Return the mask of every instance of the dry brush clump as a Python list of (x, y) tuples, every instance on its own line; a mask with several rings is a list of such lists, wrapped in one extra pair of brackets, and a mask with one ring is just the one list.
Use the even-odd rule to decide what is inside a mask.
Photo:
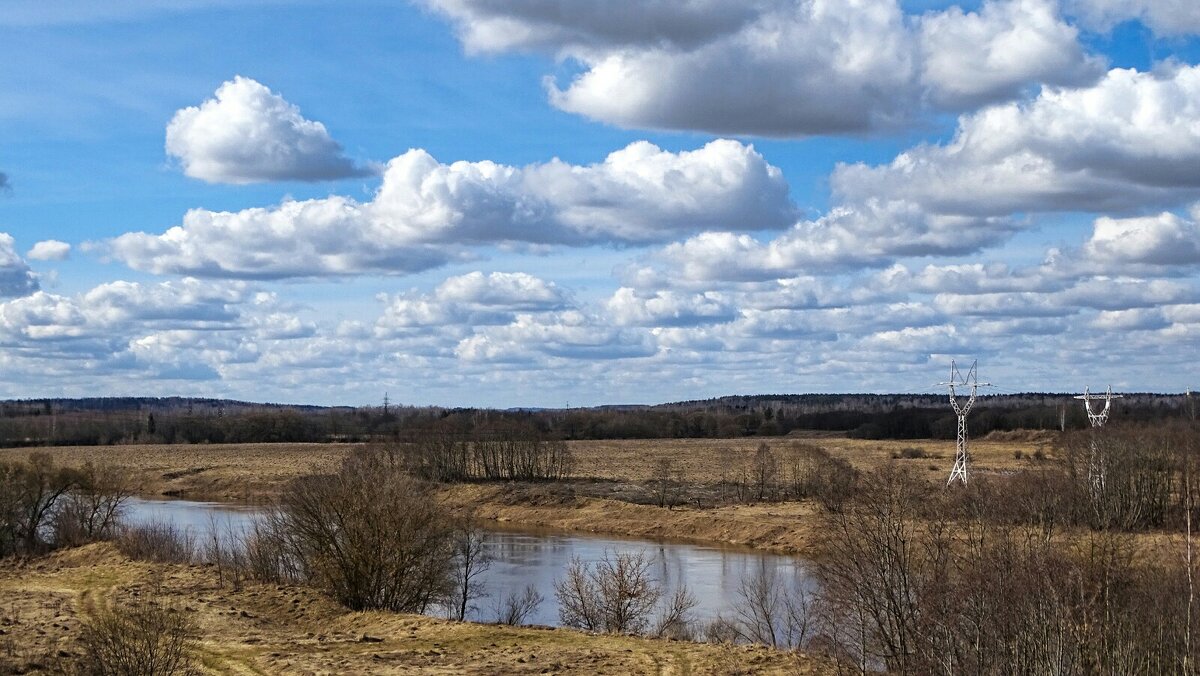
[[(866, 670), (882, 667), (898, 673), (1003, 674), (1190, 673), (1199, 658), (1190, 621), (1192, 564), (1182, 560), (1149, 556), (1134, 536), (1115, 529), (1065, 533), (1046, 512), (1074, 508), (1043, 497), (1029, 502), (1035, 490), (1007, 493), (991, 482), (975, 480), (967, 489), (948, 494), (896, 467), (887, 467), (865, 476), (858, 497), (840, 514), (829, 514), (816, 570), (821, 583), (822, 629), (812, 642)], [(1000, 488), (1016, 486), (1024, 479), (1010, 477)], [(1046, 476), (1029, 475), (1032, 482), (1046, 482)]]
[(698, 602), (686, 587), (681, 584), (662, 607), (663, 585), (652, 574), (653, 559), (640, 552), (606, 552), (602, 558), (590, 566), (578, 557), (572, 559), (563, 578), (556, 580), (554, 584), (562, 625), (598, 632), (629, 634), (652, 633), (659, 636), (690, 637), (692, 633), (690, 614)]
[(190, 531), (176, 526), (168, 522), (152, 522), (122, 528), (114, 541), (120, 552), (132, 559), (157, 563), (170, 563), (187, 564), (195, 561), (199, 553), (195, 535)]
[(102, 610), (84, 624), (80, 638), (84, 652), (84, 659), (80, 664), (80, 672), (89, 676), (173, 676), (197, 673), (194, 652), (197, 645), (198, 632), (196, 625), (177, 609), (150, 602), (140, 602), (128, 606)]
[(764, 442), (759, 444), (750, 458), (739, 458), (729, 449), (722, 451), (718, 459), (722, 468), (718, 488), (726, 502), (749, 503), (813, 499), (825, 509), (836, 512), (855, 494), (859, 473), (846, 460), (832, 456), (828, 451), (814, 444), (797, 442), (778, 448)]
[(122, 507), (134, 490), (120, 469), (89, 463), (78, 469), (57, 465), (50, 454), (35, 451), (22, 461), (0, 462), (0, 557), (12, 555), (37, 555), (58, 547), (79, 545), (113, 537), (118, 531)]
[(563, 441), (549, 437), (533, 427), (516, 423), (497, 423), (473, 429), (469, 432), (445, 425), (414, 431), (407, 435), (406, 441), (393, 447), (410, 473), (425, 480), (440, 482), (456, 482), (478, 480), (558, 481), (568, 478), (573, 470), (573, 459), (569, 446)]
[(451, 594), (453, 587), (454, 527), (445, 510), (433, 498), (428, 486), (409, 476), (388, 456), (363, 451), (348, 458), (336, 474), (306, 476), (292, 482), (281, 495), (278, 508), (269, 514), (260, 538), (251, 545), (258, 549), (279, 548), (271, 552), (259, 551), (254, 557), (281, 564), (273, 575), (311, 584), (329, 592), (336, 600), (355, 610), (379, 609), (403, 612), (423, 612)]

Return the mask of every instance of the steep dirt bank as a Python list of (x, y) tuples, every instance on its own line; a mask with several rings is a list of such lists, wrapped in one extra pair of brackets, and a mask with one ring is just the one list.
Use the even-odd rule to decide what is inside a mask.
[(139, 598), (168, 604), (191, 618), (200, 628), (199, 656), (204, 674), (526, 674), (547, 673), (614, 674), (811, 674), (834, 673), (826, 660), (759, 647), (732, 647), (607, 635), (596, 636), (574, 630), (522, 628), (451, 622), (421, 616), (348, 611), (310, 590), (286, 586), (249, 584), (238, 592), (219, 585), (212, 567), (152, 564), (129, 561), (106, 543), (59, 553), (28, 564), (0, 561), (0, 673), (65, 673), (82, 656), (78, 635), (83, 622), (102, 607), (119, 607)]

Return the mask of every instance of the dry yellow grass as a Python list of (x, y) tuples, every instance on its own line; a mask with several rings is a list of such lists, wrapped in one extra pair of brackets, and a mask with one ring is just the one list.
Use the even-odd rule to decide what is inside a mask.
[[(274, 495), (288, 480), (309, 472), (331, 470), (357, 446), (348, 444), (216, 444), (212, 445), (137, 445), (94, 447), (59, 447), (44, 449), (66, 465), (79, 465), (88, 460), (105, 462), (128, 468), (144, 494), (243, 502), (251, 502)], [(933, 476), (949, 472), (954, 456), (954, 441), (938, 440), (878, 441), (828, 437), (810, 438), (776, 438), (582, 441), (570, 442), (576, 463), (576, 477), (638, 482), (652, 478), (658, 459), (668, 457), (689, 483), (720, 481), (723, 472), (735, 473), (737, 465), (748, 462), (763, 441), (783, 457), (793, 443), (815, 444), (863, 469), (878, 466), (907, 448), (919, 448), (932, 457), (899, 460), (908, 467), (919, 468)], [(1030, 466), (1029, 456), (1038, 449), (1051, 453), (1049, 438), (1029, 441), (972, 440), (973, 467), (980, 471), (1007, 471)], [(0, 458), (26, 456), (32, 449), (0, 449)], [(1015, 452), (1020, 450), (1026, 459), (1015, 460)]]
[[(782, 457), (793, 444), (810, 444), (818, 446), (864, 470), (892, 460), (892, 455), (910, 448), (920, 448), (931, 457), (900, 460), (908, 466), (924, 468), (931, 473), (944, 472), (948, 475), (955, 457), (955, 440), (864, 440), (821, 436), (811, 438), (795, 437), (773, 438), (632, 440), (580, 441), (571, 443), (576, 463), (576, 474), (581, 477), (627, 480), (650, 479), (660, 458), (669, 458), (675, 467), (683, 470), (688, 481), (711, 482), (721, 480), (723, 471), (731, 471), (740, 463), (748, 463), (760, 443), (766, 443)], [(970, 440), (970, 447), (974, 468), (980, 471), (1006, 471), (1030, 466), (1029, 456), (1039, 449), (1048, 455), (1051, 451), (1050, 436), (1029, 441)], [(1021, 452), (1025, 459), (1015, 459), (1016, 451)]]
[[(538, 500), (538, 490), (523, 491), (500, 484), (446, 486), (441, 498), (458, 510), (474, 510), (479, 517), (522, 525), (651, 538), (668, 538), (749, 546), (784, 553), (808, 554), (819, 528), (815, 507), (807, 503), (732, 505), (702, 509), (686, 507), (669, 510), (596, 497)], [(69, 447), (46, 449), (66, 465), (78, 465), (88, 460), (109, 462), (126, 468), (140, 485), (143, 494), (250, 503), (270, 498), (290, 479), (312, 471), (333, 469), (356, 446), (332, 444), (234, 444), (230, 445), (142, 445), (99, 447)], [(907, 448), (920, 448), (931, 457), (896, 460), (939, 481), (948, 473), (954, 456), (954, 441), (870, 441), (827, 437), (813, 438), (571, 441), (578, 478), (638, 482), (652, 477), (659, 458), (670, 458), (688, 482), (705, 483), (736, 476), (740, 465), (748, 463), (758, 445), (765, 440), (782, 458), (793, 443), (815, 444), (863, 469), (878, 466)], [(1026, 458), (1039, 449), (1050, 452), (1047, 440), (1018, 442), (982, 440), (971, 443), (976, 471), (1003, 471), (1029, 466), (1030, 459), (1015, 460), (1014, 451), (1020, 450)], [(28, 454), (29, 449), (0, 450), (0, 458)]]
[(574, 630), (522, 628), (450, 622), (421, 616), (350, 612), (308, 589), (254, 584), (236, 592), (217, 584), (212, 568), (141, 563), (123, 558), (111, 545), (99, 544), (62, 552), (27, 566), (10, 561), (0, 564), (0, 672), (59, 673), (81, 654), (77, 639), (81, 624), (99, 608), (120, 606), (138, 597), (170, 603), (199, 624), (202, 636), (198, 655), (205, 674), (530, 674), (536, 673), (627, 674), (832, 674), (829, 661), (757, 647), (730, 647), (619, 636), (595, 636)]
[(194, 499), (250, 503), (273, 495), (289, 480), (307, 473), (334, 469), (355, 446), (343, 444), (295, 444), (133, 445), (89, 447), (57, 447), (41, 449), (0, 449), (0, 459), (24, 457), (35, 450), (51, 453), (62, 465), (77, 466), (87, 461), (108, 463), (126, 468), (145, 496), (169, 495)]

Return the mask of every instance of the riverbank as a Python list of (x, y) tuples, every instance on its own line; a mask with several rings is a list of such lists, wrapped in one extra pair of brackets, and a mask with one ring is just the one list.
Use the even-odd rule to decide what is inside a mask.
[(127, 606), (136, 599), (168, 603), (200, 627), (199, 653), (204, 673), (222, 674), (327, 673), (417, 674), (525, 674), (548, 673), (627, 674), (818, 674), (835, 673), (826, 659), (754, 646), (725, 646), (622, 636), (594, 635), (575, 630), (527, 628), (452, 622), (421, 616), (349, 611), (309, 589), (280, 585), (248, 584), (238, 591), (218, 584), (214, 569), (205, 566), (153, 564), (128, 560), (109, 544), (101, 543), (61, 552), (23, 564), (10, 560), (0, 565), (0, 673), (66, 673), (81, 656), (79, 628), (100, 609)]
[(467, 484), (443, 487), (439, 492), (439, 499), (459, 513), (472, 512), (477, 518), (525, 527), (536, 527), (646, 539), (668, 539), (702, 543), (751, 547), (782, 554), (807, 555), (817, 531), (817, 510), (812, 503), (777, 503), (753, 505), (734, 505), (704, 509), (681, 507), (670, 509), (600, 498), (556, 496), (548, 487), (533, 485)]
[[(661, 538), (761, 548), (768, 551), (806, 556), (819, 532), (814, 504), (804, 502), (684, 505), (667, 509), (648, 503), (648, 485), (660, 463), (668, 462), (681, 482), (697, 487), (721, 481), (734, 465), (746, 462), (764, 441), (782, 455), (794, 444), (814, 444), (864, 470), (896, 458), (910, 468), (939, 480), (953, 461), (954, 442), (937, 440), (897, 441), (869, 441), (824, 436), (816, 438), (789, 437), (781, 438), (583, 441), (570, 443), (575, 462), (573, 481), (541, 484), (485, 483), (444, 486), (438, 496), (458, 512), (473, 511), (477, 517), (519, 525), (642, 538)], [(59, 463), (76, 467), (88, 461), (117, 465), (128, 471), (139, 495), (250, 504), (268, 502), (289, 480), (308, 473), (331, 471), (359, 446), (351, 444), (234, 444), (226, 445), (142, 445), (0, 450), (0, 458), (26, 456), (35, 449), (52, 454)], [(973, 469), (978, 472), (1011, 471), (1031, 465), (1034, 453), (1050, 453), (1048, 436), (1026, 439), (983, 440), (973, 443)]]

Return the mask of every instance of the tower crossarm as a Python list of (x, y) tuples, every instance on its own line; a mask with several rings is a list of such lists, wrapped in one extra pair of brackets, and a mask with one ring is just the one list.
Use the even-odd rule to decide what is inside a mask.
[[(1112, 399), (1122, 398), (1121, 394), (1113, 394), (1110, 386), (1103, 395), (1095, 395), (1090, 393), (1086, 386), (1083, 395), (1078, 395), (1073, 398), (1083, 401), (1085, 409), (1092, 427), (1102, 427), (1107, 421), (1111, 408)], [(1095, 411), (1092, 406), (1092, 400), (1103, 400), (1103, 406), (1100, 411)]]

